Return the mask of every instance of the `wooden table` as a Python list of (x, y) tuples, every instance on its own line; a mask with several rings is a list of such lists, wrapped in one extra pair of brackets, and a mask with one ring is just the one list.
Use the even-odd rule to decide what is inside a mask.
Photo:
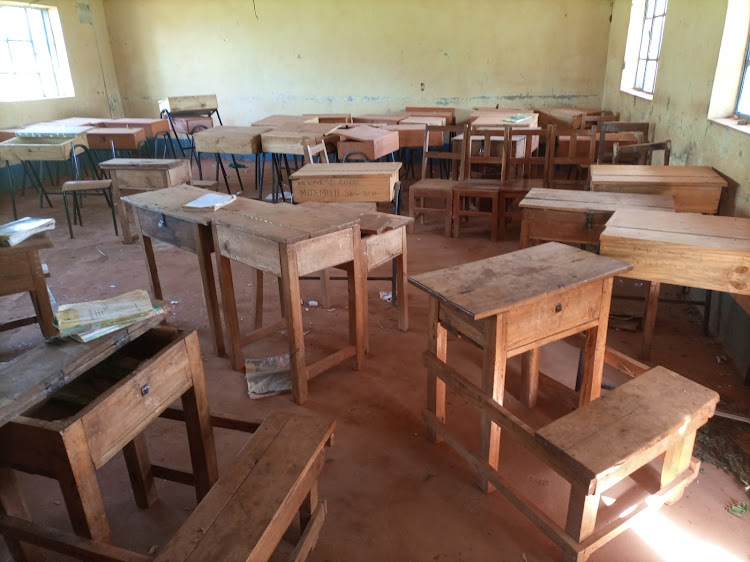
[[(214, 153), (217, 161), (216, 180), (221, 168), (227, 189), (229, 190), (228, 179), (220, 158), (221, 153), (231, 154), (234, 162), (235, 155), (255, 155), (255, 181), (259, 189), (262, 193), (263, 168), (264, 162), (261, 144), (261, 134), (270, 130), (270, 126), (252, 127), (217, 126), (199, 132), (194, 135), (194, 144), (199, 157), (201, 152)], [(239, 169), (235, 167), (240, 187), (242, 190), (242, 183), (239, 173)], [(260, 163), (257, 161), (260, 156)]]
[(113, 183), (113, 202), (116, 206), (124, 244), (131, 244), (135, 239), (131, 231), (127, 210), (121, 201), (122, 191), (126, 190), (135, 191), (145, 191), (154, 190), (181, 184), (192, 183), (192, 173), (189, 160), (180, 159), (146, 159), (114, 158), (101, 163), (100, 167), (109, 173)]
[[(398, 308), (399, 315), (398, 326), (401, 331), (408, 331), (407, 260), (407, 247), (406, 226), (415, 220), (411, 217), (401, 216), (369, 210), (362, 210), (360, 216), (360, 230), (362, 237), (361, 247), (368, 272), (390, 261), (393, 261), (393, 275), (389, 278), (376, 278), (366, 277), (366, 281), (373, 280), (391, 280), (392, 304)], [(331, 276), (325, 270), (321, 275), (322, 302), (324, 307), (328, 307), (329, 295), (328, 282)], [(310, 201), (303, 205), (313, 209), (322, 209), (331, 205), (349, 210), (345, 204)], [(368, 319), (368, 290), (366, 285), (363, 295), (364, 318)], [(369, 348), (369, 335), (365, 339)]]
[[(590, 143), (591, 137), (578, 135), (576, 138), (576, 155), (570, 155), (569, 151), (570, 135), (560, 135), (557, 139), (557, 146), (558, 154), (582, 157), (586, 157), (589, 153)], [(632, 145), (638, 143), (638, 138), (636, 134), (632, 132), (614, 132), (605, 134), (605, 151), (609, 153), (613, 152), (615, 143), (619, 143), (619, 145), (624, 146)], [(600, 134), (597, 132), (595, 143), (595, 154), (598, 154), (600, 138)]]
[(522, 221), (520, 243), (522, 248), (548, 241), (556, 241), (565, 243), (599, 245), (599, 238), (607, 222), (614, 212), (623, 208), (630, 208), (638, 210), (653, 210), (674, 211), (674, 202), (672, 197), (667, 195), (650, 195), (625, 193), (587, 192), (557, 189), (545, 189), (533, 188), (518, 205), (522, 208)]
[(712, 168), (705, 166), (661, 166), (639, 165), (615, 165), (597, 164), (590, 167), (590, 187), (592, 191), (600, 191), (634, 193), (673, 195), (677, 212), (685, 212), (717, 214), (722, 190), (728, 183)]
[(652, 342), (661, 282), (744, 295), (750, 294), (750, 219), (730, 217), (698, 215), (624, 209), (615, 212), (601, 235), (601, 253), (633, 264), (633, 268), (622, 276), (651, 282), (646, 305), (642, 354), (643, 359), (649, 358)]
[[(356, 357), (356, 370), (362, 368), (365, 351), (365, 319), (361, 305), (366, 277), (365, 262), (362, 255), (358, 212), (335, 209), (321, 209), (313, 213), (301, 206), (277, 205), (241, 198), (230, 208), (216, 211), (213, 220), (214, 247), (217, 251), (220, 284), (226, 325), (231, 341), (230, 359), (234, 370), (244, 371), (242, 346), (281, 328), (286, 327), (291, 363), (293, 392), (296, 403), (302, 404), (307, 400), (309, 379), (350, 357)], [(345, 266), (349, 283), (349, 333), (350, 345), (309, 366), (306, 361), (299, 283), (300, 277), (328, 267)], [(284, 320), (269, 327), (262, 328), (262, 309), (256, 306), (254, 331), (245, 337), (241, 336), (231, 269), (231, 260), (242, 262), (256, 269), (256, 303), (262, 302), (262, 273), (278, 276)]]
[[(481, 383), (481, 393), (501, 405), (504, 399), (506, 364), (508, 358), (524, 353), (520, 402), (530, 407), (536, 404), (539, 371), (539, 350), (542, 345), (582, 332), (586, 332), (583, 382), (579, 394), (579, 405), (583, 406), (600, 396), (605, 345), (613, 277), (631, 268), (628, 264), (554, 242), (411, 277), (409, 281), (430, 296), (428, 320), (428, 354), (447, 366), (447, 332), (458, 332), (484, 349)], [(480, 458), (497, 469), (501, 429), (483, 414), (480, 426)], [(427, 409), (440, 423), (445, 423), (445, 386), (433, 364), (427, 372)], [(480, 476), (479, 485), (485, 492), (489, 490), (486, 478)], [(431, 429), (431, 436), (435, 441), (438, 435)]]
[(205, 194), (205, 190), (188, 185), (181, 185), (124, 197), (121, 200), (133, 207), (136, 220), (136, 226), (140, 234), (153, 298), (161, 300), (163, 296), (152, 243), (152, 239), (159, 240), (197, 255), (210, 331), (213, 339), (214, 349), (218, 356), (225, 356), (225, 346), (215, 281), (215, 274), (211, 257), (214, 250), (211, 222), (214, 211), (184, 211), (181, 206)]
[(9, 247), (0, 247), (0, 297), (28, 291), (35, 309), (35, 316), (8, 322), (0, 325), (0, 332), (34, 323), (39, 323), (44, 338), (49, 338), (57, 334), (57, 330), (54, 324), (54, 316), (51, 305), (44, 274), (38, 252), (43, 249), (51, 248), (53, 244), (48, 231), (33, 236), (15, 246)]
[(111, 542), (111, 536), (95, 471), (123, 449), (137, 505), (145, 508), (157, 500), (153, 476), (185, 482), (184, 473), (150, 464), (142, 430), (178, 399), (182, 399), (192, 462), (193, 481), (199, 502), (217, 479), (216, 457), (197, 333), (188, 334), (167, 326), (155, 327), (164, 317), (157, 316), (85, 344), (63, 339), (54, 345), (42, 344), (0, 368), (0, 462), (2, 466), (1, 503), (6, 514), (29, 520), (28, 514), (15, 484), (15, 476), (9, 467), (54, 478), (59, 480), (74, 531), (79, 535), (103, 542)]

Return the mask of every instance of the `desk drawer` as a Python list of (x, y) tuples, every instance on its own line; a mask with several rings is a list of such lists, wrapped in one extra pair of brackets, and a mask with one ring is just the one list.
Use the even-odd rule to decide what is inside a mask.
[(135, 208), (143, 234), (150, 237), (191, 252), (197, 253), (195, 225), (186, 221), (157, 212), (139, 208)]
[(525, 208), (523, 212), (523, 220), (528, 226), (530, 239), (537, 240), (598, 245), (600, 236), (607, 222), (613, 213), (609, 211), (583, 212)]

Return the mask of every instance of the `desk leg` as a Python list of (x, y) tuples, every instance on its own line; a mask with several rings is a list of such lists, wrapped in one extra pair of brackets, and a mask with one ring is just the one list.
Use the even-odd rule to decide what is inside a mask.
[[(590, 536), (594, 531), (600, 496), (599, 494), (588, 494), (588, 490), (584, 487), (580, 485), (572, 484), (566, 523), (566, 532), (574, 539), (578, 542), (581, 542)], [(576, 561), (580, 559), (574, 553), (568, 552), (564, 552), (564, 560)]]
[(653, 338), (660, 291), (660, 282), (650, 282), (649, 284), (645, 307), (643, 331), (643, 340), (641, 352), (641, 360), (648, 361), (650, 356)]
[(130, 244), (134, 242), (134, 236), (132, 235), (126, 208), (121, 199), (121, 193), (119, 188), (119, 184), (116, 170), (112, 175), (112, 187), (113, 203), (116, 207), (119, 222), (122, 233), (123, 241), (126, 244)]
[(538, 395), (539, 368), (541, 347), (538, 347), (522, 354), (521, 394), (520, 395), (520, 400), (523, 405), (529, 408), (535, 407)]
[(357, 224), (353, 229), (353, 267), (347, 274), (349, 290), (349, 328), (350, 340), (356, 350), (356, 370), (363, 369), (366, 351), (369, 343), (367, 275), (368, 276), (366, 260), (362, 251), (360, 228)]
[[(0, 513), (28, 521), (32, 521), (25, 502), (20, 492), (19, 486), (15, 472), (9, 468), (0, 468)], [(19, 542), (6, 537), (5, 541), (11, 555), (11, 559), (17, 562), (24, 562), (27, 560), (38, 560), (42, 561), (46, 559), (41, 548)]]
[(185, 341), (189, 358), (193, 385), (182, 397), (182, 403), (185, 417), (197, 502), (201, 501), (218, 479), (218, 473), (215, 444), (206, 387), (204, 370), (198, 342), (197, 333), (193, 332)]
[[(661, 487), (663, 488), (671, 483), (676, 477), (689, 468), (696, 437), (696, 431), (692, 431), (666, 451), (661, 474)], [(666, 503), (671, 504), (679, 500), (682, 496), (684, 492), (684, 486), (675, 495), (674, 491), (668, 498)]]
[(55, 472), (60, 485), (72, 526), (76, 534), (93, 540), (112, 544), (111, 535), (103, 504), (100, 490), (82, 422), (79, 420), (64, 430), (61, 434), (65, 456), (59, 459)]
[(523, 210), (521, 227), (520, 236), (520, 249), (524, 249), (529, 247), (530, 231), (530, 222), (526, 215), (525, 209)]
[(602, 281), (602, 293), (599, 316), (599, 325), (586, 331), (584, 350), (584, 372), (579, 397), (579, 408), (601, 396), (601, 386), (606, 348), (606, 342), (613, 282), (613, 278), (611, 277)]
[[(497, 316), (490, 317), (485, 320), (485, 340), (481, 390), (499, 404), (503, 405), (504, 397), (505, 379), (507, 360), (507, 350), (506, 346), (507, 334), (507, 321), (505, 313)], [(486, 461), (494, 468), (498, 469), (500, 441), (500, 427), (491, 421), (486, 415), (482, 414), (480, 420), (480, 458)], [(492, 492), (495, 488), (482, 476), (478, 476), (478, 485), (484, 492)]]
[(134, 214), (136, 226), (141, 236), (141, 245), (146, 262), (151, 292), (154, 298), (159, 300), (163, 300), (163, 295), (160, 283), (151, 237), (143, 234), (140, 224), (137, 209)]
[[(440, 304), (438, 300), (431, 296), (429, 300), (428, 321), (428, 335), (427, 350), (435, 354), (442, 363), (447, 361), (447, 329), (439, 322), (439, 310)], [(427, 366), (427, 410), (434, 414), (441, 423), (445, 423), (446, 386), (444, 381), (439, 378), (432, 367)], [(435, 443), (441, 442), (442, 438), (428, 427), (428, 438)]]
[(220, 253), (218, 239), (214, 225), (213, 230), (214, 247), (219, 277), (219, 281), (224, 312), (224, 321), (229, 335), (230, 341), (229, 357), (233, 370), (240, 372), (244, 372), (244, 359), (242, 349), (238, 315), (232, 275), (231, 260)]
[(209, 326), (213, 339), (215, 352), (220, 356), (225, 356), (226, 354), (214, 276), (214, 272), (211, 258), (212, 248), (212, 241), (209, 227), (197, 224), (195, 233), (197, 253), (207, 311)]
[(149, 457), (145, 436), (142, 432), (122, 448), (135, 500), (137, 506), (143, 509), (147, 508), (157, 501), (158, 497), (151, 468), (151, 463)]
[(400, 331), (408, 331), (409, 326), (408, 307), (408, 297), (407, 293), (408, 285), (407, 260), (407, 244), (406, 229), (402, 227), (402, 236), (401, 253), (396, 259), (396, 277), (397, 291), (395, 297), (397, 301), (399, 318), (398, 322)]
[(44, 337), (47, 338), (53, 337), (58, 332), (54, 325), (54, 317), (41, 262), (37, 251), (27, 253), (33, 281), (33, 299), (39, 323)]
[(308, 374), (305, 356), (305, 347), (298, 270), (296, 253), (293, 247), (283, 244), (280, 248), (281, 281), (282, 301), (287, 331), (292, 377), (292, 390), (296, 404), (305, 404), (308, 394)]

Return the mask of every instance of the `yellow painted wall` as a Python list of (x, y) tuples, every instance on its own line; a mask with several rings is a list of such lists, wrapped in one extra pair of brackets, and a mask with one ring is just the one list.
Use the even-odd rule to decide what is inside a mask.
[(708, 109), (727, 9), (727, 0), (677, 0), (669, 3), (654, 96), (652, 102), (620, 91), (620, 83), (631, 5), (631, 0), (614, 0), (605, 83), (603, 94), (603, 107), (622, 112), (621, 120), (651, 121), (655, 127), (655, 140), (672, 139), (672, 159), (676, 164), (712, 166), (735, 182), (722, 199), (722, 214), (736, 214), (740, 216), (750, 216), (750, 135), (707, 120)]
[(255, 11), (252, 0), (104, 0), (116, 68), (126, 116), (157, 115), (157, 100), (172, 95), (217, 93), (224, 124), (243, 125), (271, 113), (332, 112), (354, 113), (398, 111), (408, 104), (429, 105), (440, 104), (468, 109), (476, 105), (530, 106), (573, 103), (588, 106), (600, 104), (608, 41), (611, 2), (607, 0), (476, 0), (469, 2), (450, 0), (283, 0), (255, 0)]
[(89, 0), (93, 18), (94, 25), (80, 22), (76, 8), (77, 0), (46, 0), (36, 3), (58, 8), (75, 91), (75, 97), (21, 102), (0, 102), (0, 128), (21, 126), (36, 122), (75, 116), (100, 117), (121, 117), (122, 111), (117, 78), (115, 74), (104, 10), (101, 0)]

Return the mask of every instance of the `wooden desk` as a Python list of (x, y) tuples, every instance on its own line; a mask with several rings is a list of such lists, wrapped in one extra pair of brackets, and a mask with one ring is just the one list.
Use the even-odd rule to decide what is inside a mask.
[(189, 184), (192, 180), (192, 173), (189, 160), (173, 159), (144, 159), (114, 158), (101, 163), (99, 167), (109, 173), (113, 183), (113, 199), (116, 206), (124, 244), (131, 244), (135, 239), (131, 231), (127, 210), (121, 201), (122, 190), (143, 191), (154, 190), (181, 184)]
[(455, 108), (443, 107), (406, 106), (405, 111), (409, 116), (436, 116), (445, 118), (445, 123), (449, 125), (455, 125)]
[[(145, 332), (146, 325), (152, 326), (163, 318), (157, 317), (87, 344), (63, 341), (55, 345), (42, 344), (0, 369), (0, 381), (14, 380), (14, 386), (2, 390), (21, 397), (21, 402), (37, 404), (0, 427), (0, 462), (3, 478), (1, 502), (7, 514), (29, 520), (9, 467), (59, 480), (74, 531), (79, 535), (107, 543), (111, 542), (111, 535), (95, 471), (123, 449), (137, 505), (147, 507), (158, 500), (153, 476), (185, 482), (184, 472), (151, 465), (142, 431), (176, 400), (182, 398), (192, 462), (192, 477), (199, 502), (217, 479), (216, 456), (197, 332), (188, 334), (167, 326), (159, 326)], [(10, 409), (19, 410), (16, 397), (8, 401)], [(57, 391), (40, 385), (48, 381)]]
[(535, 111), (539, 113), (539, 122), (543, 128), (550, 124), (571, 128), (579, 128), (582, 116), (601, 112), (601, 108), (591, 108), (568, 106), (547, 106), (549, 107), (536, 108)]
[(103, 150), (111, 150), (111, 146), (110, 141), (114, 142), (114, 150), (137, 150), (146, 140), (146, 133), (143, 128), (109, 127), (102, 127), (100, 128), (93, 128), (87, 131), (86, 135), (89, 148)]
[(314, 113), (312, 114), (303, 114), (302, 116), (307, 122), (328, 123), (339, 124), (352, 122), (352, 117), (350, 113)]
[[(579, 405), (583, 406), (600, 396), (605, 345), (613, 277), (631, 268), (628, 264), (554, 242), (486, 259), (411, 277), (409, 281), (430, 296), (428, 323), (428, 351), (438, 361), (447, 365), (447, 331), (459, 332), (485, 350), (480, 389), (485, 396), (502, 405), (504, 398), (506, 363), (508, 358), (524, 353), (522, 380), (521, 402), (531, 408), (536, 403), (539, 372), (539, 350), (542, 345), (586, 331), (583, 381), (579, 395)], [(480, 457), (497, 469), (501, 429), (483, 414), (480, 427)], [(427, 367), (427, 409), (440, 423), (445, 423), (445, 386), (434, 367)], [(488, 492), (487, 480), (480, 477), (479, 486)], [(436, 433), (432, 430), (431, 437), (436, 440)]]
[(294, 123), (304, 123), (315, 122), (312, 117), (299, 115), (279, 114), (274, 114), (253, 122), (252, 121), (251, 126), (270, 127), (276, 127)]
[[(242, 346), (283, 327), (287, 329), (294, 399), (300, 405), (307, 400), (307, 383), (309, 379), (350, 357), (356, 356), (356, 370), (362, 368), (365, 351), (365, 319), (361, 305), (366, 275), (362, 256), (359, 214), (355, 211), (323, 209), (313, 213), (301, 206), (277, 205), (241, 198), (233, 204), (231, 210), (219, 209), (213, 219), (214, 246), (217, 254), (225, 321), (231, 344), (230, 359), (234, 370), (244, 371)], [(328, 267), (346, 266), (349, 283), (349, 331), (350, 345), (311, 365), (306, 363), (299, 283), (300, 277)], [(258, 270), (256, 281), (256, 303), (261, 302), (262, 273), (269, 273), (279, 278), (284, 321), (262, 329), (262, 309), (256, 306), (255, 330), (246, 337), (241, 336), (231, 271), (231, 260), (242, 262)]]
[[(399, 148), (422, 148), (424, 144), (425, 132), (426, 126), (423, 124), (406, 124), (402, 123), (393, 125), (387, 124), (382, 126), (382, 130), (393, 131), (398, 131), (398, 136)], [(441, 131), (431, 131), (429, 138), (429, 146), (441, 146), (443, 143), (443, 135)]]
[(109, 120), (96, 124), (100, 127), (127, 128), (143, 128), (146, 138), (154, 138), (160, 133), (169, 132), (169, 123), (167, 119), (159, 118), (160, 119), (146, 118), (120, 118), (118, 119)]
[(545, 189), (533, 188), (518, 205), (522, 208), (522, 221), (520, 243), (522, 248), (548, 241), (555, 241), (573, 244), (589, 244), (598, 246), (601, 233), (612, 214), (619, 209), (628, 208), (639, 210), (653, 210), (674, 211), (674, 202), (672, 196), (598, 192), (586, 192), (557, 189)]
[[(523, 112), (494, 110), (492, 111), (480, 111), (472, 113), (470, 117), (471, 127), (478, 128), (484, 127), (486, 128), (512, 126), (510, 127), (538, 127), (539, 114), (532, 112)], [(508, 121), (518, 113), (522, 113), (529, 116), (529, 118), (518, 122)]]
[(35, 316), (8, 322), (0, 325), (0, 332), (34, 323), (39, 323), (44, 338), (49, 338), (57, 334), (57, 330), (54, 324), (54, 315), (52, 310), (46, 283), (39, 255), (39, 250), (51, 248), (53, 244), (48, 232), (42, 232), (12, 247), (0, 247), (0, 297), (28, 291), (35, 309)]
[(134, 207), (136, 226), (140, 234), (153, 298), (162, 300), (163, 296), (152, 243), (152, 239), (159, 240), (197, 255), (210, 331), (213, 339), (215, 353), (220, 356), (225, 356), (225, 345), (219, 309), (214, 271), (211, 256), (214, 250), (211, 222), (214, 211), (183, 211), (183, 205), (205, 194), (205, 190), (187, 185), (181, 185), (124, 197), (121, 200)]
[(366, 114), (358, 116), (354, 116), (352, 119), (352, 123), (374, 123), (397, 124), (411, 115), (405, 112), (404, 113), (388, 114)]
[[(270, 130), (269, 126), (257, 127), (243, 127), (217, 126), (197, 133), (193, 136), (195, 148), (200, 159), (200, 152), (214, 153), (217, 161), (216, 180), (221, 168), (227, 188), (229, 192), (229, 185), (225, 170), (220, 158), (221, 153), (231, 154), (234, 162), (235, 155), (255, 155), (255, 181), (260, 193), (262, 192), (263, 170), (264, 163), (263, 152), (261, 145), (261, 134)], [(239, 173), (239, 169), (235, 167), (240, 188), (242, 188), (242, 181)]]
[(722, 188), (727, 186), (727, 182), (712, 168), (704, 166), (661, 166), (639, 165), (615, 165), (597, 164), (590, 167), (591, 191), (600, 191), (670, 195), (674, 197), (676, 212), (684, 212), (717, 214)]
[[(392, 303), (398, 308), (399, 316), (398, 324), (401, 331), (408, 331), (407, 262), (407, 248), (406, 227), (415, 219), (408, 217), (362, 209), (360, 217), (361, 246), (368, 273), (389, 261), (393, 261), (393, 276), (388, 278), (391, 282)], [(329, 300), (328, 272), (324, 270), (321, 274), (322, 301), (326, 307)], [(350, 210), (345, 204), (325, 203), (310, 201), (303, 206), (318, 210), (332, 205)], [(366, 283), (363, 300), (364, 318), (368, 320), (368, 291)], [(369, 350), (369, 325), (366, 321), (366, 340)], [(371, 280), (368, 275), (366, 281)]]
[(633, 264), (633, 268), (621, 276), (650, 281), (651, 285), (646, 304), (642, 358), (648, 359), (652, 343), (660, 282), (745, 295), (750, 294), (750, 219), (730, 217), (689, 214), (677, 214), (655, 211), (637, 211), (626, 209), (615, 212), (601, 235), (601, 253)]
[[(490, 136), (490, 156), (495, 157), (502, 157), (503, 152), (504, 136)], [(512, 150), (519, 159), (524, 156), (526, 148), (526, 137), (517, 135), (512, 137)], [(485, 136), (479, 135), (471, 135), (471, 139), (470, 156), (474, 157), (478, 156), (482, 153)], [(532, 153), (536, 152), (539, 147), (539, 137), (537, 136), (532, 139)], [(458, 143), (463, 141), (463, 134), (458, 134), (451, 139), (453, 143)]]
[(395, 131), (386, 131), (382, 129), (363, 125), (352, 128), (342, 129), (338, 132), (342, 140), (338, 144), (338, 158), (343, 161), (345, 156), (351, 152), (361, 152), (367, 160), (376, 160), (385, 156), (390, 155), (393, 161), (393, 153), (399, 149), (399, 134)]
[[(638, 143), (638, 138), (634, 132), (615, 132), (613, 133), (607, 133), (605, 137), (605, 151), (609, 153), (613, 152), (615, 142), (623, 146), (633, 145)], [(590, 140), (591, 136), (576, 136), (576, 157), (585, 157), (589, 154)], [(557, 140), (557, 147), (559, 155), (569, 155), (569, 150), (570, 136), (566, 135), (560, 135)], [(600, 134), (596, 133), (596, 139), (595, 154), (598, 154), (600, 138)]]
[(295, 202), (300, 203), (307, 201), (339, 202), (348, 201), (391, 202), (396, 198), (401, 162), (352, 162), (350, 163), (317, 163), (307, 164), (290, 176), (295, 190)]
[(410, 115), (410, 116), (400, 121), (398, 124), (410, 125), (419, 124), (423, 125), (444, 126), (446, 125), (447, 120), (445, 116), (429, 115)]

